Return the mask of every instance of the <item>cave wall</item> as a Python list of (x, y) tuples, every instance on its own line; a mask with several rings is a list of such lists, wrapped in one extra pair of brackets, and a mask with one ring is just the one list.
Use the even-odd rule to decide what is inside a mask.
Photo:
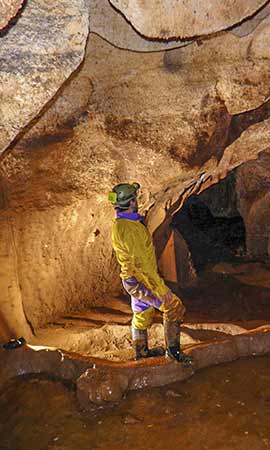
[(244, 164), (237, 169), (236, 185), (238, 202), (238, 208), (244, 220), (246, 229), (246, 247), (248, 256), (258, 258), (264, 258), (270, 256), (269, 249), (270, 223), (270, 211), (269, 204), (270, 196), (269, 192), (270, 184), (270, 151), (265, 151), (260, 154), (256, 161), (251, 161)]
[(218, 217), (232, 217), (239, 216), (239, 212), (237, 208), (237, 193), (235, 187), (236, 182), (235, 178), (235, 172), (231, 172), (226, 178), (222, 180), (218, 183), (212, 186), (210, 190), (206, 190), (201, 194), (200, 198), (207, 206), (210, 210), (213, 216)]
[[(13, 334), (31, 334), (31, 330), (55, 318), (58, 314), (90, 304), (106, 302), (106, 295), (121, 291), (117, 265), (112, 254), (110, 235), (114, 213), (107, 201), (107, 193), (113, 185), (123, 180), (139, 182), (142, 186), (140, 202), (147, 215), (150, 230), (155, 233), (158, 253), (162, 252), (170, 235), (168, 225), (173, 214), (191, 185), (197, 181), (201, 172), (206, 171), (211, 177), (203, 188), (219, 181), (231, 170), (250, 159), (256, 159), (258, 154), (269, 147), (269, 108), (264, 108), (255, 121), (257, 108), (267, 103), (269, 92), (269, 31), (268, 16), (259, 20), (251, 32), (237, 35), (227, 32), (199, 39), (186, 46), (164, 50), (164, 41), (159, 51), (141, 52), (126, 50), (128, 39), (126, 34), (135, 32), (121, 16), (124, 25), (123, 48), (118, 48), (96, 35), (97, 30), (102, 35), (102, 21), (96, 22), (96, 31), (90, 33), (83, 63), (63, 85), (61, 77), (54, 86), (55, 97), (41, 112), (40, 105), (32, 110), (32, 97), (29, 97), (24, 124), (35, 113), (39, 113), (4, 154), (1, 161), (1, 216), (3, 235), (1, 242), (2, 268), (0, 283), (3, 320), (8, 323)], [(143, 38), (137, 35), (138, 48), (149, 50), (151, 41), (141, 42)], [(80, 52), (76, 54), (76, 68), (84, 50), (81, 39)], [(242, 114), (251, 114), (254, 120), (242, 119)], [(20, 128), (12, 127), (12, 138)], [(12, 89), (7, 97), (12, 98)], [(117, 28), (113, 35), (116, 40)]]

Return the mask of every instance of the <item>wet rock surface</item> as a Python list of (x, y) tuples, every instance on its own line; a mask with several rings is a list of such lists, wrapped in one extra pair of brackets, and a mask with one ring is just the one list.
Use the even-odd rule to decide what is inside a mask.
[(162, 357), (154, 358), (138, 361), (131, 361), (123, 363), (112, 363), (93, 358), (82, 357), (75, 354), (50, 350), (35, 350), (25, 347), (11, 351), (1, 351), (1, 361), (0, 382), (2, 386), (10, 379), (16, 376), (37, 373), (44, 373), (76, 384), (78, 401), (84, 409), (91, 409), (93, 404), (101, 405), (119, 402), (129, 390), (136, 390), (148, 387), (160, 386), (187, 379), (197, 371), (203, 368), (226, 362), (233, 361), (242, 357), (267, 354), (270, 350), (270, 338), (269, 327), (264, 326), (255, 330), (218, 341), (198, 345), (185, 351), (193, 357), (193, 365), (189, 368), (184, 368), (181, 364)]
[[(202, 444), (209, 449), (236, 450), (240, 448), (251, 450), (263, 450), (267, 448), (270, 437), (267, 418), (269, 414), (269, 357), (257, 357), (211, 368), (211, 370), (204, 370), (185, 382), (163, 387), (128, 393), (127, 397), (115, 408), (94, 408), (88, 413), (78, 411), (74, 393), (71, 387), (60, 382), (40, 376), (21, 377), (5, 385), (5, 389), (0, 391), (0, 405), (2, 413), (0, 421), (1, 443), (8, 450), (48, 450), (85, 450), (85, 448), (110, 450), (143, 448), (147, 450), (179, 450), (183, 447), (188, 450), (202, 449)], [(176, 396), (166, 396), (169, 389)]]

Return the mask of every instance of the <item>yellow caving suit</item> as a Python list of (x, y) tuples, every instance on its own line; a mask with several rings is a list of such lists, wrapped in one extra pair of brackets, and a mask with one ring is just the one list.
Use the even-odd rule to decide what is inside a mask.
[(121, 276), (125, 289), (126, 287), (125, 280), (135, 279), (135, 284), (142, 287), (140, 295), (136, 295), (136, 289), (132, 291), (127, 290), (131, 296), (133, 314), (132, 327), (136, 329), (145, 330), (151, 325), (155, 307), (164, 313), (164, 319), (168, 321), (173, 322), (181, 320), (185, 312), (185, 308), (181, 301), (177, 296), (173, 294), (170, 300), (162, 303), (159, 299), (166, 294), (169, 290), (163, 280), (158, 273), (155, 251), (150, 234), (145, 225), (139, 220), (132, 220), (125, 218), (117, 218), (113, 224), (112, 235), (112, 245), (121, 268)]

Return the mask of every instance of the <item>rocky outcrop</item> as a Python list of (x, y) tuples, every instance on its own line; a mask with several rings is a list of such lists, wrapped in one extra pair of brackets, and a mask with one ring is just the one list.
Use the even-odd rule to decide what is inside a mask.
[(146, 1), (132, 0), (109, 0), (113, 5), (123, 13), (132, 24), (141, 34), (154, 38), (168, 39), (176, 36), (182, 38), (211, 34), (228, 28), (237, 23), (241, 22), (256, 12), (261, 7), (268, 2), (264, 0), (238, 0), (233, 2), (229, 0), (224, 1), (222, 4), (217, 0), (207, 3), (194, 0), (187, 2), (180, 0), (173, 0), (169, 2), (165, 0), (150, 0)]

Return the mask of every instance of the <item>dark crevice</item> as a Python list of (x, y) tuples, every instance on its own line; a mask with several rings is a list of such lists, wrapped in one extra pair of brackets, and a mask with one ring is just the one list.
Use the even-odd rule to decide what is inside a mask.
[(180, 212), (175, 215), (172, 221), (171, 226), (179, 231), (185, 240), (190, 251), (193, 263), (197, 271), (202, 271), (207, 264), (234, 260), (245, 255), (245, 226), (242, 217), (240, 216), (236, 206), (237, 198), (235, 194), (235, 178), (233, 173), (226, 179), (219, 183), (219, 186), (213, 186), (203, 193), (199, 195), (194, 195), (187, 200)]

